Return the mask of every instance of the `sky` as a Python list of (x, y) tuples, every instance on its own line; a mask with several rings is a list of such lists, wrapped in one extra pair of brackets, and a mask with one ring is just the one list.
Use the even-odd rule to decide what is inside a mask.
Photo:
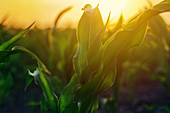
[[(149, 6), (146, 0), (0, 0), (0, 23), (4, 17), (8, 17), (4, 24), (10, 27), (24, 28), (25, 27), (29, 25), (33, 22), (36, 21), (36, 26), (40, 28), (51, 27), (54, 25), (54, 21), (57, 15), (61, 11), (67, 7), (72, 6), (73, 8), (62, 17), (58, 24), (58, 27), (76, 27), (79, 20), (83, 12), (80, 8), (83, 8), (85, 4), (89, 3), (94, 7), (96, 7), (98, 3), (99, 4), (99, 8), (103, 17), (104, 21), (106, 21), (108, 15), (111, 10), (111, 19), (116, 20), (120, 15), (122, 12), (126, 20), (141, 10), (144, 9), (145, 6)], [(153, 4), (159, 3), (159, 2), (163, 0), (151, 0)], [(165, 15), (169, 15), (169, 13), (167, 14), (163, 14)]]

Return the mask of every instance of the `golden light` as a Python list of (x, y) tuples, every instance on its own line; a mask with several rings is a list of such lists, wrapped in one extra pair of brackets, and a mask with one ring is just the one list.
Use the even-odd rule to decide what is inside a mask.
[[(110, 11), (111, 11), (111, 17), (115, 17), (120, 16), (121, 13), (123, 13), (123, 11), (127, 5), (128, 4), (128, 0), (102, 0), (104, 1), (99, 1), (99, 8), (104, 19), (105, 21), (106, 19), (107, 18)], [(95, 6), (94, 4), (93, 6)]]
[[(85, 4), (90, 4), (94, 7), (93, 8), (97, 6), (97, 4), (99, 4), (99, 8), (103, 17), (103, 18), (105, 22), (107, 18), (110, 11), (111, 11), (111, 18), (118, 18), (122, 12), (126, 19), (132, 16), (145, 6), (147, 4), (146, 0), (35, 0), (28, 0), (30, 1), (24, 0), (14, 0), (16, 1), (8, 0), (2, 0), (1, 2), (0, 15), (0, 22), (4, 15), (9, 15), (8, 22), (7, 20), (6, 25), (11, 26), (13, 26), (24, 27), (24, 28), (34, 21), (36, 21), (36, 25), (40, 28), (47, 27), (52, 27), (57, 14), (62, 10), (69, 6), (73, 6), (73, 9), (64, 15), (61, 19), (58, 25), (61, 27), (65, 26), (66, 27), (71, 26), (76, 27), (81, 15), (84, 12), (80, 9), (83, 8)], [(161, 1), (162, 0), (152, 0), (153, 4), (154, 3)]]

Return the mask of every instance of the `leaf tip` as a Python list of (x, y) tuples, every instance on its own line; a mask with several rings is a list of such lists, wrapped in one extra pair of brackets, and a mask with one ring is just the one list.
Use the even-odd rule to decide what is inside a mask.
[(31, 28), (36, 22), (35, 20), (28, 28)]

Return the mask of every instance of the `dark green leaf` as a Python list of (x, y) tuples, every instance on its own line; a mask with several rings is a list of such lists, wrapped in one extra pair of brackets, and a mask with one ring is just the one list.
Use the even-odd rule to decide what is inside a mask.
[(11, 53), (9, 54), (23, 53), (30, 55), (32, 57), (37, 61), (38, 67), (40, 67), (41, 71), (45, 72), (49, 74), (50, 74), (50, 73), (46, 67), (42, 62), (35, 54), (23, 47), (19, 46), (15, 46), (14, 48), (13, 46)]
[(49, 110), (50, 112), (50, 108), (47, 100), (43, 94), (43, 96), (41, 100), (41, 111), (43, 111), (47, 113)]
[[(66, 85), (60, 96), (59, 101), (59, 105), (60, 113), (74, 113), (71, 111), (75, 109), (72, 109), (77, 106), (76, 102), (75, 104), (73, 100), (75, 96), (75, 92), (78, 86), (78, 78), (76, 74), (74, 74), (74, 75), (69, 83), (69, 84)], [(70, 110), (70, 112), (67, 111)]]
[(57, 113), (58, 111), (58, 98), (55, 94), (53, 90), (50, 82), (44, 73), (40, 70), (43, 70), (39, 68), (41, 67), (37, 68), (34, 72), (35, 73), (31, 73), (30, 71), (29, 75), (34, 77), (35, 84), (39, 86), (40, 86), (43, 91), (44, 99), (42, 104), (44, 104), (44, 102), (48, 104), (48, 105), (45, 106), (49, 106), (51, 112), (53, 113)]
[(33, 79), (33, 76), (30, 76), (30, 70), (28, 70), (29, 75), (28, 73), (26, 76), (26, 80), (25, 87), (25, 92), (26, 90), (26, 89), (31, 83)]

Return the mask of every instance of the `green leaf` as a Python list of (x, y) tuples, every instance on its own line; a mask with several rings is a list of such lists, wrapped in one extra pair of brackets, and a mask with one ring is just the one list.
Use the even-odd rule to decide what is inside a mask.
[[(103, 50), (104, 51), (103, 56), (101, 63), (105, 66), (109, 64), (112, 60), (112, 59), (117, 57), (119, 53), (127, 51), (129, 48), (139, 45), (143, 40), (144, 39), (147, 27), (147, 24), (145, 24), (141, 26), (137, 28), (136, 28), (133, 30), (125, 30), (118, 32), (114, 37), (113, 35), (114, 39), (112, 41), (108, 40), (111, 42), (106, 42), (106, 46), (105, 44)], [(107, 44), (108, 43), (110, 44)]]
[[(107, 26), (110, 18), (110, 14), (111, 14), (110, 12), (106, 23), (105, 26), (97, 36), (90, 47), (88, 51), (88, 62), (91, 63), (93, 62), (91, 61), (95, 56), (96, 55), (97, 55), (102, 46), (102, 39), (103, 37)], [(87, 82), (89, 80), (90, 74), (85, 74), (83, 72), (80, 79), (81, 83), (83, 80), (83, 82)], [(95, 60), (99, 62), (100, 58), (99, 57), (95, 59)], [(89, 66), (86, 68), (91, 68), (91, 69), (94, 67), (89, 67)], [(84, 69), (83, 71), (85, 71)]]
[[(115, 23), (108, 26), (107, 36), (104, 40), (106, 41), (110, 36), (120, 29), (123, 25), (124, 19), (123, 14), (121, 14), (117, 22), (115, 22)], [(114, 26), (114, 27), (113, 28), (113, 26)]]
[(28, 72), (28, 74), (26, 75), (26, 79), (25, 82), (26, 80), (25, 86), (25, 90), (24, 88), (25, 92), (27, 88), (31, 83), (33, 79), (33, 76), (30, 76), (31, 73), (29, 69)]
[[(74, 68), (78, 76), (80, 76), (85, 67), (88, 65), (88, 60), (87, 56), (88, 54), (88, 50), (93, 43), (96, 37), (104, 27), (104, 26), (101, 14), (98, 8), (98, 6), (92, 10), (91, 5), (87, 4), (84, 9), (85, 12), (83, 14), (79, 22), (78, 27), (78, 38), (79, 44), (76, 55), (74, 56), (73, 60)], [(101, 40), (100, 38), (97, 40)], [(96, 49), (98, 49), (97, 47)]]
[(53, 31), (55, 31), (57, 26), (58, 22), (60, 19), (64, 14), (72, 9), (72, 6), (70, 6), (66, 8), (58, 14), (55, 20), (54, 27), (53, 26)]
[[(57, 113), (58, 103), (57, 104), (58, 100), (58, 97), (57, 97), (52, 89), (51, 83), (50, 82), (46, 76), (43, 72), (50, 73), (46, 67), (36, 55), (30, 51), (22, 47), (17, 46), (11, 49), (13, 50), (10, 51), (5, 51), (6, 53), (6, 55), (8, 55), (20, 53), (24, 53), (29, 55), (35, 59), (37, 61), (38, 67), (36, 71), (34, 71), (34, 73), (29, 72), (28, 74), (34, 77), (34, 80), (36, 84), (40, 86), (43, 91), (43, 95), (44, 95), (46, 101), (50, 108), (50, 111), (53, 113)], [(32, 82), (31, 78), (30, 76), (27, 80), (26, 85), (27, 86)]]
[(120, 29), (108, 39), (98, 54), (91, 59), (92, 64), (90, 61), (87, 67), (86, 67), (82, 73), (82, 76), (89, 76), (88, 80), (84, 82), (81, 82), (84, 80), (80, 80), (82, 85), (76, 92), (77, 93), (75, 99), (76, 101), (80, 101), (82, 102), (80, 108), (81, 112), (84, 113), (85, 109), (82, 107), (86, 107), (89, 106), (93, 99), (101, 92), (105, 89), (112, 86), (114, 82), (116, 75), (116, 71), (117, 55), (122, 54), (127, 51), (131, 48), (140, 45), (144, 39), (147, 29), (147, 22), (153, 17), (159, 14), (160, 13), (170, 11), (170, 3), (160, 3), (152, 8), (145, 11), (136, 19), (130, 23), (126, 25)]
[[(170, 3), (160, 3), (152, 8), (145, 11), (135, 20), (126, 26), (124, 27), (114, 35), (110, 37), (110, 38), (105, 44), (103, 48), (104, 49), (104, 53), (102, 63), (103, 61), (104, 65), (107, 65), (113, 57), (114, 56), (116, 56), (122, 51), (128, 50), (130, 48), (139, 45), (143, 40), (145, 35), (147, 23), (152, 17), (158, 15), (160, 13), (170, 11)], [(114, 48), (113, 52), (111, 52), (112, 48)], [(116, 52), (117, 50), (117, 54)]]
[(46, 67), (42, 62), (35, 54), (23, 47), (19, 46), (14, 46), (16, 47), (13, 47), (11, 52), (8, 54), (12, 54), (21, 53), (27, 54), (34, 58), (37, 62), (38, 66), (41, 70), (42, 71), (48, 73), (46, 74), (50, 74), (50, 73)]
[[(65, 87), (62, 92), (59, 99), (59, 109), (60, 113), (76, 113), (76, 111), (77, 109), (78, 111), (78, 107), (76, 102), (75, 104), (73, 100), (75, 96), (75, 92), (78, 86), (78, 82), (79, 82), (78, 78), (76, 74), (74, 74), (74, 75), (70, 81)], [(76, 108), (75, 110), (75, 112), (73, 108)]]
[[(119, 54), (122, 54), (129, 50), (131, 48), (135, 46), (137, 46), (142, 43), (143, 40), (145, 36), (147, 28), (147, 24), (148, 20), (154, 16), (158, 15), (158, 14), (163, 12), (170, 11), (170, 3), (161, 3), (155, 6), (151, 9), (149, 9), (144, 12), (134, 21), (128, 25), (124, 27), (109, 39), (108, 42), (106, 42), (103, 48), (102, 48), (104, 52), (103, 55), (101, 62), (101, 66), (102, 64), (104, 68), (103, 70), (107, 70), (108, 67), (106, 66), (112, 66), (116, 65), (116, 64), (116, 62), (110, 62), (114, 59), (116, 59)], [(101, 89), (101, 91), (106, 88), (109, 87), (109, 83), (112, 85), (114, 81), (110, 81), (110, 82), (105, 79), (103, 82)], [(105, 80), (107, 81), (104, 86), (104, 84)], [(105, 72), (109, 72), (109, 69), (108, 71)], [(114, 73), (113, 76), (115, 76)], [(113, 78), (112, 80), (114, 80)], [(136, 25), (133, 25), (134, 24)]]
[(41, 111), (43, 111), (47, 113), (48, 111), (49, 113), (50, 108), (47, 100), (43, 94), (43, 96), (41, 100)]
[[(135, 45), (131, 41), (139, 43), (141, 39), (143, 39), (144, 36), (146, 31), (146, 26), (144, 26), (143, 30), (135, 31), (135, 33), (130, 31), (123, 31), (116, 35), (117, 37), (117, 38), (115, 37), (114, 41), (104, 50), (103, 50), (104, 52), (100, 66), (98, 69), (98, 72), (94, 75), (92, 76), (95, 76), (94, 79), (92, 79), (80, 89), (80, 92), (84, 92), (79, 94), (80, 95), (86, 94), (87, 95), (82, 97), (84, 97), (88, 96), (88, 90), (93, 91), (94, 95), (96, 95), (102, 91), (103, 90), (107, 88), (112, 86), (114, 82), (116, 75), (116, 62), (117, 56), (123, 49), (126, 50), (132, 46), (130, 45)], [(90, 70), (84, 70), (86, 71), (84, 75), (86, 75), (90, 74), (91, 70), (90, 68), (86, 68)], [(132, 37), (132, 39), (130, 40), (124, 41), (124, 37), (126, 39), (127, 36)], [(95, 62), (91, 67), (97, 67), (96, 65), (94, 66)], [(94, 89), (96, 89), (99, 91), (94, 92)], [(134, 34), (133, 37), (132, 36), (131, 34)], [(88, 74), (86, 73), (87, 71), (88, 73)]]
[(164, 46), (160, 44), (164, 43), (163, 40), (165, 39), (166, 42), (169, 47), (170, 47), (170, 41), (168, 29), (166, 24), (162, 17), (158, 15), (159, 16), (154, 17), (149, 23), (149, 27), (150, 27), (152, 32), (155, 33), (155, 37), (158, 37), (154, 40), (159, 44), (161, 45), (159, 46), (163, 46), (164, 49)]
[(13, 38), (6, 42), (1, 45), (0, 46), (0, 63), (4, 62), (8, 59), (10, 55), (15, 54), (15, 52), (8, 50), (7, 50), (9, 47), (10, 46), (17, 41), (22, 38), (25, 37), (25, 36), (28, 32), (34, 23), (32, 24), (27, 28), (13, 37)]
[[(29, 75), (34, 77), (34, 80), (36, 85), (40, 86), (43, 91), (44, 99), (42, 104), (44, 104), (44, 102), (48, 104), (45, 106), (49, 106), (51, 113), (55, 113), (59, 112), (57, 111), (58, 109), (57, 110), (58, 106), (58, 105), (57, 101), (58, 103), (58, 98), (55, 94), (53, 90), (50, 82), (44, 73), (40, 70), (43, 70), (39, 68), (41, 67), (37, 68), (34, 72), (35, 73), (31, 73), (30, 71)], [(44, 106), (46, 105), (41, 105)]]
[(88, 98), (86, 99), (81, 101), (79, 107), (80, 105), (79, 109), (79, 113), (92, 113), (98, 109), (98, 102), (97, 98), (92, 99), (94, 98)]
[(100, 31), (91, 45), (88, 51), (88, 61), (90, 61), (92, 57), (96, 55), (99, 51), (101, 47), (102, 39), (104, 35), (106, 28), (109, 22), (111, 12), (110, 12), (106, 23), (102, 30)]
[(91, 113), (92, 113), (97, 110), (99, 106), (98, 99), (96, 99), (98, 98), (94, 99), (93, 104), (92, 102)]
[(26, 35), (32, 26), (35, 22), (32, 24), (27, 28), (13, 37), (13, 38), (6, 42), (1, 45), (0, 46), (0, 51), (3, 50), (5, 50), (10, 46), (20, 39), (26, 36)]

